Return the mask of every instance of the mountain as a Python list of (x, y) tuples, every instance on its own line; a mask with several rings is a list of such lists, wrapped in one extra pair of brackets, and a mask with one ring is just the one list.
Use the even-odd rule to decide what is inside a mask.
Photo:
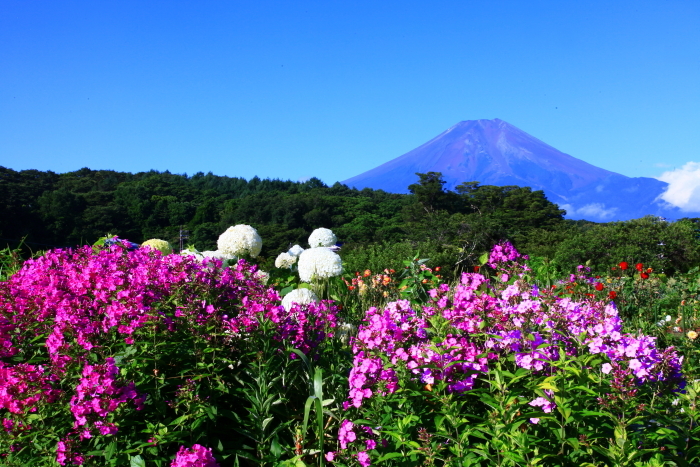
[(382, 165), (342, 182), (348, 186), (360, 189), (367, 187), (397, 193), (408, 193), (407, 186), (417, 181), (416, 173), (441, 172), (446, 183), (444, 188), (452, 190), (462, 182), (477, 181), (481, 184), (503, 186), (510, 185), (527, 186), (544, 192), (548, 199), (567, 211), (567, 218), (604, 222), (637, 218), (647, 215), (654, 215), (672, 219), (690, 216), (658, 198), (668, 187), (667, 183), (653, 178), (629, 177), (600, 168), (564, 153), (506, 122), (499, 119), (462, 121), (419, 147)]

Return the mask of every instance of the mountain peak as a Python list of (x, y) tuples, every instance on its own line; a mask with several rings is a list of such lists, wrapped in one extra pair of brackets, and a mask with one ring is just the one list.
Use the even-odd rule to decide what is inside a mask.
[[(501, 119), (463, 120), (414, 150), (343, 182), (349, 186), (361, 189), (367, 187), (398, 193), (408, 193), (407, 187), (417, 180), (415, 173), (441, 172), (446, 183), (444, 188), (452, 190), (461, 183), (471, 181), (500, 186), (513, 185), (530, 187), (534, 190), (543, 190), (548, 198), (568, 211), (569, 217), (603, 221), (639, 217), (660, 212), (667, 208), (654, 203), (656, 197), (664, 191), (668, 184), (652, 178), (630, 178), (592, 165), (562, 152)], [(630, 200), (612, 206), (611, 202), (624, 196), (622, 190)], [(645, 202), (650, 205), (631, 210), (631, 204)], [(641, 208), (652, 211), (637, 215)], [(595, 204), (597, 208), (591, 209), (590, 204)]]

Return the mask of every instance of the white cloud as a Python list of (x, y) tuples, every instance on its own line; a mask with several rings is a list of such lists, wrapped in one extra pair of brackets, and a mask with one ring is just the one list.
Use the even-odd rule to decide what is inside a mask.
[(567, 213), (566, 215), (570, 216), (574, 214), (575, 210), (572, 205), (568, 204), (561, 204), (560, 203), (559, 208), (564, 209)]
[(700, 211), (700, 163), (694, 162), (688, 162), (682, 168), (665, 172), (657, 179), (668, 183), (669, 185), (665, 192), (658, 197), (683, 211)]
[(576, 211), (577, 215), (582, 216), (586, 216), (599, 218), (600, 220), (604, 220), (611, 219), (614, 215), (618, 208), (612, 208), (606, 209), (604, 204), (600, 203), (592, 203), (583, 206)]
[(567, 216), (572, 217), (574, 216), (584, 218), (594, 218), (597, 220), (607, 220), (612, 219), (618, 208), (612, 208), (606, 209), (604, 203), (589, 203), (577, 209), (570, 204), (561, 204), (559, 208), (567, 210)]

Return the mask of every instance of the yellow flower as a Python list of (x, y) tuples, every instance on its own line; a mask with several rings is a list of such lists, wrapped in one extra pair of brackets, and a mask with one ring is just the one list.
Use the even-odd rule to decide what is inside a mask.
[(687, 333), (687, 337), (692, 340), (694, 340), (698, 337), (698, 333), (692, 330)]
[(142, 243), (141, 247), (150, 247), (159, 251), (164, 255), (172, 254), (172, 248), (170, 244), (166, 241), (158, 239), (151, 239)]

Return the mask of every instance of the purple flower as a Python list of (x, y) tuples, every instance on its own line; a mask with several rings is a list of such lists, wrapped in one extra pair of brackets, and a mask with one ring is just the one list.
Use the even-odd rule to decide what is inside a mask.
[(211, 448), (206, 448), (198, 444), (194, 444), (189, 450), (182, 445), (175, 458), (170, 465), (170, 467), (219, 467), (219, 466), (212, 454)]
[(364, 467), (368, 467), (371, 463), (368, 453), (366, 451), (362, 451), (358, 453), (357, 454), (357, 458), (359, 463)]

